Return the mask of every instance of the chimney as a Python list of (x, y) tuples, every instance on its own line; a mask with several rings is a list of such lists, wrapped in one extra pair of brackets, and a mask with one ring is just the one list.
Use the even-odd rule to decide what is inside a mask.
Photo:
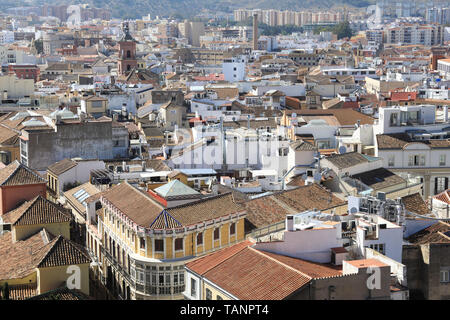
[(253, 50), (258, 50), (258, 19), (257, 21), (258, 16), (259, 15), (255, 14), (253, 16)]
[(286, 231), (294, 231), (294, 216), (292, 215), (287, 215), (286, 218)]

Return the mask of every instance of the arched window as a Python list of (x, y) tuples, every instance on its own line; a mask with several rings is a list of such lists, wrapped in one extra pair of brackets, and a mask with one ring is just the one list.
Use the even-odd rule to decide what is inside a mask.
[(131, 56), (131, 51), (129, 50), (127, 50), (127, 58), (130, 58)]

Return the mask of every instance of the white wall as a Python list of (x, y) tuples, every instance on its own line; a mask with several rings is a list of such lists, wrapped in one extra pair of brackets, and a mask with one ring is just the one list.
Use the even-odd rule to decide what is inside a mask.
[(284, 241), (274, 242), (264, 242), (256, 243), (254, 247), (256, 249), (307, 260), (322, 263), (329, 263), (331, 260), (331, 248), (342, 247), (343, 243), (339, 229), (335, 228), (331, 228), (327, 229), (314, 229), (288, 232), (287, 230), (284, 234)]

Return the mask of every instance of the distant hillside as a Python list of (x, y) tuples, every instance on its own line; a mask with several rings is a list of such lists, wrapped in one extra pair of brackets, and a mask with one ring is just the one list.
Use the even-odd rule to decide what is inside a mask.
[(345, 4), (354, 7), (365, 7), (375, 2), (375, 0), (271, 0), (76, 0), (72, 1), (68, 0), (20, 0), (13, 2), (9, 0), (0, 0), (0, 9), (9, 8), (15, 6), (41, 5), (45, 3), (54, 5), (59, 4), (67, 4), (88, 3), (96, 7), (105, 8), (111, 8), (113, 17), (120, 18), (140, 18), (144, 15), (149, 14), (153, 17), (157, 15), (166, 16), (175, 14), (180, 17), (186, 18), (194, 16), (205, 9), (215, 12), (231, 12), (235, 9), (242, 8), (262, 8), (260, 9), (298, 10), (308, 8), (328, 8)]

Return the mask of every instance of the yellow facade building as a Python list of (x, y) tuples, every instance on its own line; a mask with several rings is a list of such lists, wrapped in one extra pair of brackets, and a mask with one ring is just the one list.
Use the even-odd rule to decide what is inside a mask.
[(0, 287), (8, 283), (11, 299), (25, 299), (63, 287), (69, 287), (69, 289), (76, 289), (89, 296), (89, 267), (91, 260), (87, 252), (70, 240), (70, 224), (72, 217), (67, 210), (40, 196), (38, 196), (3, 215), (0, 220), (0, 256), (9, 258), (0, 260)]
[(183, 299), (182, 293), (185, 289), (185, 263), (196, 257), (212, 252), (244, 240), (244, 219), (246, 212), (234, 201), (232, 193), (215, 196), (171, 208), (164, 207), (147, 193), (124, 182), (103, 193), (100, 199), (103, 209), (95, 211), (99, 216), (98, 230), (102, 237), (102, 271), (107, 287), (123, 299), (145, 300), (150, 299)]

